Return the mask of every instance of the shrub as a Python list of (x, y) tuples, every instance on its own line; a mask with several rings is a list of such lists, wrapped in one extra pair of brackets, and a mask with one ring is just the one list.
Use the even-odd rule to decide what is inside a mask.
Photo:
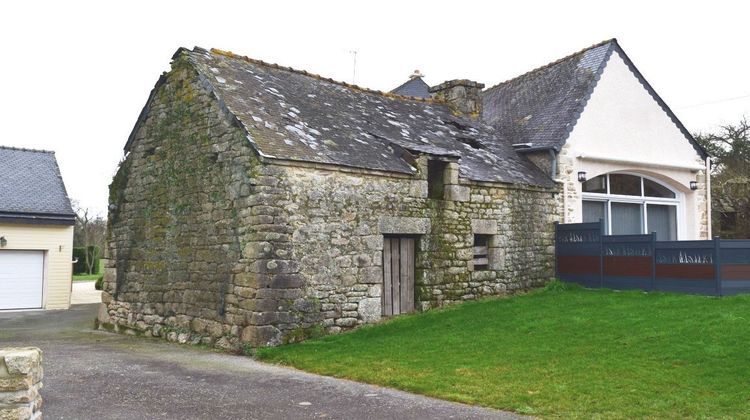
[[(85, 260), (86, 251), (86, 247), (73, 247), (73, 258), (78, 260), (73, 267), (73, 275), (82, 274), (88, 274), (86, 265)], [(99, 273), (100, 263), (100, 259), (97, 257), (101, 255), (100, 247), (94, 246), (89, 246), (88, 248), (93, 251), (93, 255), (97, 256), (94, 261), (93, 268), (93, 274)]]
[(97, 279), (95, 283), (95, 289), (98, 290), (102, 290), (103, 286), (103, 275), (100, 275)]

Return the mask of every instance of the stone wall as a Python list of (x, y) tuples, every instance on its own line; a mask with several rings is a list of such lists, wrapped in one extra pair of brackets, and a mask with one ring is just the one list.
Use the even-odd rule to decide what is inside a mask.
[[(127, 157), (121, 164), (110, 188), (109, 234), (102, 304), (98, 318), (100, 327), (127, 333), (163, 337), (172, 341), (209, 344), (232, 350), (297, 341), (327, 332), (336, 332), (381, 319), (383, 234), (417, 235), (415, 294), (420, 309), (538, 286), (552, 276), (554, 200), (552, 191), (504, 184), (480, 185), (459, 178), (459, 163), (450, 160), (444, 174), (445, 200), (428, 199), (427, 156), (417, 157), (418, 172), (412, 176), (256, 157), (248, 138), (190, 66), (177, 59), (154, 94)], [(474, 234), (491, 234), (489, 270), (479, 271), (472, 266)]]
[(37, 348), (29, 347), (25, 348), (0, 348), (0, 420), (13, 420), (42, 419), (42, 400), (39, 391), (42, 387), (43, 370), (42, 365), (42, 352)]
[(709, 239), (718, 234), (711, 231), (711, 218), (709, 206), (711, 205), (708, 200), (708, 193), (707, 186), (706, 171), (699, 171), (696, 176), (696, 180), (698, 188), (694, 192), (696, 198), (695, 203), (699, 228), (698, 229), (698, 239)]
[[(427, 158), (418, 159), (421, 171), (417, 176), (405, 178), (361, 171), (356, 172), (300, 166), (272, 166), (260, 170), (272, 172), (278, 177), (277, 188), (287, 191), (285, 200), (273, 210), (275, 224), (286, 224), (291, 235), (282, 242), (267, 242), (259, 245), (270, 259), (281, 250), (294, 272), (290, 273), (304, 285), (303, 293), (314, 298), (320, 309), (320, 319), (328, 332), (332, 332), (365, 323), (377, 321), (381, 315), (383, 236), (391, 234), (418, 235), (416, 290), (417, 306), (424, 309), (540, 285), (552, 276), (554, 198), (550, 191), (499, 185), (471, 185), (458, 179), (458, 163), (449, 163), (445, 176), (446, 201), (428, 199), (426, 174)], [(489, 271), (475, 271), (472, 264), (474, 234), (492, 234)]]
[(561, 223), (580, 223), (580, 215), (578, 209), (582, 199), (579, 189), (579, 182), (577, 179), (577, 171), (576, 158), (572, 146), (567, 142), (561, 149), (558, 155), (558, 175), (557, 179), (561, 184), (562, 193), (559, 196), (557, 205)]
[(146, 116), (136, 134), (129, 153), (120, 166), (110, 188), (110, 211), (102, 309), (98, 317), (102, 327), (134, 333), (161, 336), (177, 341), (215, 343), (236, 349), (242, 326), (246, 324), (241, 298), (245, 293), (239, 289), (247, 279), (246, 267), (253, 262), (243, 256), (244, 245), (255, 233), (252, 227), (261, 223), (251, 209), (251, 191), (259, 180), (253, 173), (258, 161), (246, 137), (215, 99), (192, 67), (177, 60), (172, 70), (155, 91)]

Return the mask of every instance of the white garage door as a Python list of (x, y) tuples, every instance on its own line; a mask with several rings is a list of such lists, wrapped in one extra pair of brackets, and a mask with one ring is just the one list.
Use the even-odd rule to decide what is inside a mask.
[(43, 295), (43, 277), (44, 255), (42, 251), (15, 251), (5, 250), (0, 252), (0, 310), (9, 309), (20, 309), (41, 308)]

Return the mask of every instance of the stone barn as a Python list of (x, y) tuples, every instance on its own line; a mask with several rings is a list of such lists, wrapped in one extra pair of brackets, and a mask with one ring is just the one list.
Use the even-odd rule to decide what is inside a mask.
[(430, 98), (409, 97), (366, 89), (219, 50), (179, 49), (173, 57), (171, 70), (159, 78), (125, 146), (125, 156), (111, 184), (108, 245), (103, 300), (98, 319), (102, 328), (230, 348), (272, 345), (299, 340), (325, 332), (336, 332), (395, 315), (542, 285), (553, 275), (553, 221), (557, 219), (557, 188), (551, 177), (512, 147), (512, 142), (481, 121), (483, 84), (457, 79), (430, 88)]

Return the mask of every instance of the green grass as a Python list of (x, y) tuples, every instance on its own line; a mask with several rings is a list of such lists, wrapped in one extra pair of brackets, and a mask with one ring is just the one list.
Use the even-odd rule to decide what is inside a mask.
[(71, 279), (75, 282), (80, 281), (94, 281), (98, 279), (102, 274), (103, 276), (103, 264), (100, 264), (99, 273), (93, 274), (83, 274), (73, 275)]
[(478, 301), (420, 314), (400, 317), (379, 325), (365, 327), (348, 334), (334, 335), (294, 345), (261, 349), (256, 353), (260, 359), (293, 366), (308, 371), (396, 388), (445, 399), (545, 417), (623, 418), (640, 417), (663, 418), (733, 418), (750, 416), (750, 296), (718, 298), (674, 294), (586, 290), (554, 282), (545, 290), (509, 298)]

